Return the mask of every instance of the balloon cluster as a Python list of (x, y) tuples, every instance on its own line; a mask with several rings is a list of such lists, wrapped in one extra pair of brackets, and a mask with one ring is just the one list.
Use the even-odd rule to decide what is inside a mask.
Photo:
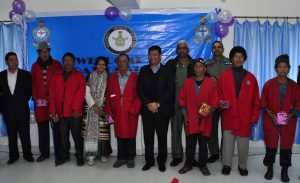
[(9, 17), (15, 24), (20, 25), (24, 18), (27, 22), (31, 22), (35, 21), (36, 17), (36, 16), (35, 12), (31, 10), (27, 10), (26, 7), (25, 2), (22, 0), (14, 0), (12, 4), (12, 9), (9, 13)]
[(206, 19), (208, 22), (212, 23), (216, 23), (215, 32), (217, 36), (221, 38), (225, 37), (228, 33), (229, 32), (229, 28), (228, 27), (234, 24), (234, 18), (232, 14), (229, 10), (217, 10), (217, 8), (215, 12), (211, 12), (207, 14)]
[(117, 18), (119, 16), (121, 20), (128, 21), (131, 19), (132, 15), (131, 11), (129, 11), (131, 10), (126, 8), (122, 9), (119, 9), (115, 7), (111, 6), (112, 7), (108, 7), (105, 11), (105, 17), (109, 20), (113, 20)]

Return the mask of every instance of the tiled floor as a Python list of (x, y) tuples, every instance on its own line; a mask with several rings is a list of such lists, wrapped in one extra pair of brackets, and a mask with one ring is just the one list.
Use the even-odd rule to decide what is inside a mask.
[[(137, 156), (136, 161), (136, 167), (133, 169), (129, 169), (125, 166), (117, 169), (112, 167), (112, 165), (116, 158), (114, 157), (110, 157), (110, 161), (104, 164), (99, 161), (93, 166), (86, 165), (82, 167), (77, 167), (73, 156), (71, 162), (55, 168), (53, 161), (53, 157), (41, 163), (29, 163), (20, 158), (14, 165), (6, 165), (6, 163), (8, 156), (7, 152), (0, 152), (0, 183), (81, 183), (170, 183), (174, 177), (175, 178), (179, 179), (179, 183), (215, 183), (219, 182), (226, 183), (253, 183), (268, 182), (273, 183), (280, 182), (280, 168), (278, 164), (278, 158), (276, 163), (274, 177), (272, 181), (266, 181), (263, 177), (266, 169), (262, 164), (263, 155), (249, 155), (248, 164), (249, 175), (246, 177), (241, 177), (237, 170), (237, 156), (234, 157), (232, 170), (230, 176), (223, 176), (221, 173), (221, 165), (220, 161), (208, 165), (212, 175), (207, 177), (203, 176), (197, 167), (187, 174), (181, 175), (177, 173), (182, 164), (174, 168), (169, 166), (170, 156), (167, 165), (167, 170), (163, 173), (159, 172), (157, 166), (154, 167), (148, 171), (144, 172), (141, 169), (144, 163), (144, 156)], [(293, 154), (292, 160), (294, 165), (289, 170), (289, 174), (292, 182), (299, 182), (300, 168), (300, 154)]]

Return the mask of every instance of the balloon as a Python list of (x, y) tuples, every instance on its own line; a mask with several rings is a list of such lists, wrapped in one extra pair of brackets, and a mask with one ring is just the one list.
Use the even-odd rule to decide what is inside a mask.
[(115, 7), (108, 7), (105, 11), (105, 17), (110, 20), (114, 20), (115, 18), (119, 16), (119, 10)]
[(131, 20), (132, 16), (131, 10), (129, 9), (121, 9), (119, 13), (121, 21), (122, 20), (127, 21)]
[(222, 10), (218, 16), (219, 21), (223, 23), (229, 23), (232, 19), (233, 17), (230, 11), (228, 10)]
[(216, 25), (216, 29), (215, 32), (216, 30), (216, 35), (219, 37), (223, 38), (224, 37), (228, 34), (229, 30), (227, 25), (219, 23)]
[(21, 25), (23, 17), (19, 14), (16, 14), (12, 16), (12, 20), (15, 24), (20, 25)]
[(230, 22), (226, 23), (227, 26), (230, 26), (234, 24), (235, 20), (233, 17)]
[(31, 22), (35, 21), (36, 17), (36, 15), (34, 11), (30, 10), (25, 10), (23, 14), (23, 18), (24, 17), (26, 21)]
[(13, 10), (12, 9), (9, 13), (9, 17), (11, 21), (13, 16), (13, 15), (18, 14)]
[(26, 6), (23, 0), (14, 0), (12, 4), (12, 7), (15, 12), (21, 14), (23, 14), (24, 10), (25, 12)]
[(216, 12), (211, 12), (207, 14), (206, 18), (208, 22), (213, 23), (217, 22), (218, 20), (218, 16)]

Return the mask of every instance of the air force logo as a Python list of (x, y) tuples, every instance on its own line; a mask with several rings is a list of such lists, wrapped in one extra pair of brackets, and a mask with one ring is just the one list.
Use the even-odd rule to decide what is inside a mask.
[(135, 46), (136, 42), (136, 37), (134, 32), (129, 28), (125, 26), (115, 26), (110, 29), (105, 33), (104, 40), (105, 47), (111, 52), (116, 54), (127, 53), (132, 50)]
[(205, 44), (210, 42), (211, 40), (212, 34), (211, 27), (210, 27), (204, 23), (206, 22), (205, 17), (201, 17), (201, 20), (199, 24), (195, 27), (193, 33), (194, 31), (194, 40), (196, 43)]
[(50, 36), (50, 32), (48, 28), (44, 26), (44, 22), (45, 21), (41, 20), (40, 19), (39, 24), (36, 28), (33, 29), (32, 34), (33, 37), (35, 41), (33, 43), (34, 46), (36, 46), (41, 42), (48, 42)]

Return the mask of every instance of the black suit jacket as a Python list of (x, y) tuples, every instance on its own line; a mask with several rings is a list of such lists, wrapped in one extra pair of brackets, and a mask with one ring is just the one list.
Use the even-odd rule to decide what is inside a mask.
[(16, 84), (14, 92), (14, 94), (12, 95), (8, 85), (7, 76), (7, 70), (0, 72), (0, 94), (1, 108), (4, 119), (6, 121), (14, 119), (25, 120), (29, 120), (30, 113), (29, 109), (29, 105), (28, 103), (32, 95), (31, 78), (30, 72), (20, 69), (18, 69)]
[[(170, 70), (167, 66), (161, 64), (160, 67), (159, 79), (158, 88), (158, 94), (159, 98), (157, 102), (161, 105), (160, 106), (158, 110), (159, 115), (162, 116), (169, 117), (171, 114), (173, 109), (172, 104), (173, 104), (172, 97), (175, 89), (174, 84), (174, 80), (172, 76), (172, 74)], [(142, 102), (142, 106), (141, 113), (143, 115), (151, 114), (146, 105), (154, 101), (150, 101), (150, 99), (146, 96), (145, 91), (151, 90), (150, 78), (152, 74), (151, 73), (152, 71), (149, 64), (141, 68), (138, 79), (138, 94)]]

